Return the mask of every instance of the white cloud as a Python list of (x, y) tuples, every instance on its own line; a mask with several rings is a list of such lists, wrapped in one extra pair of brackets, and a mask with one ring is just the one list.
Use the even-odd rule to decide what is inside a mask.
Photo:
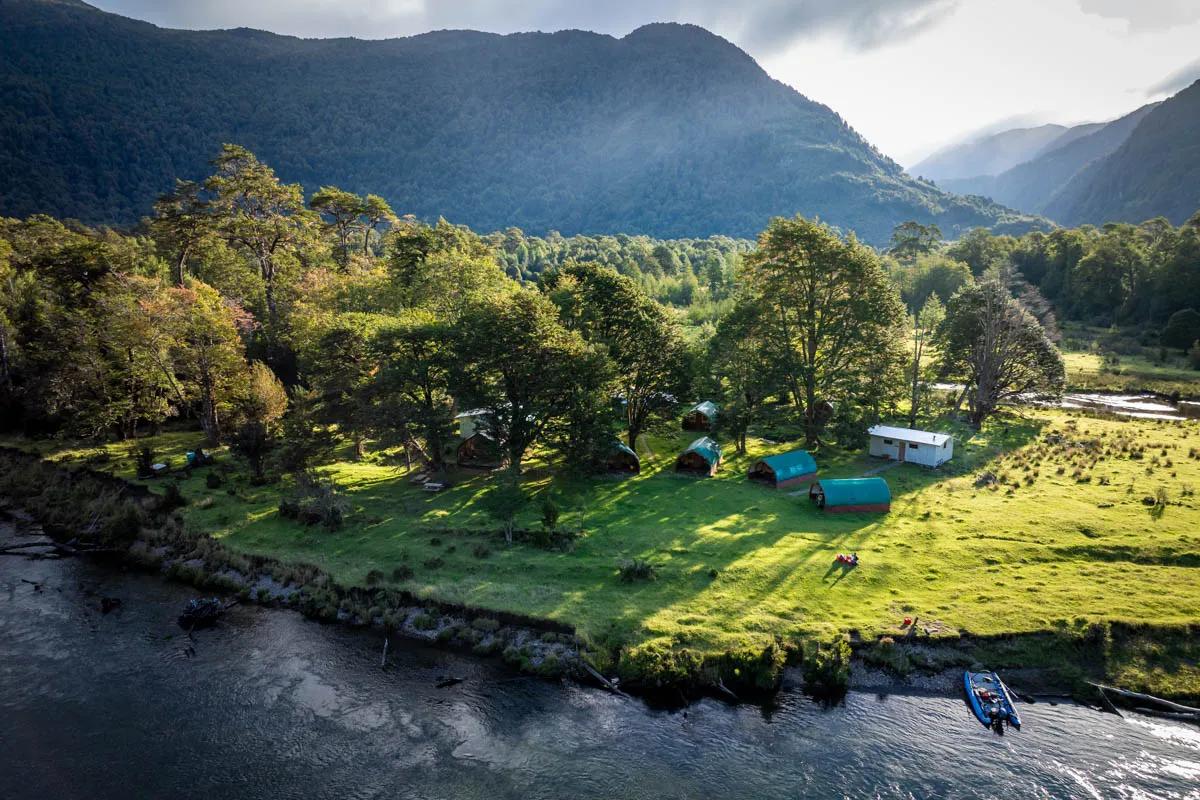
[(1179, 68), (1171, 73), (1161, 81), (1149, 87), (1146, 91), (1146, 97), (1170, 96), (1189, 86), (1200, 78), (1200, 58)]
[(1124, 20), (1131, 32), (1144, 32), (1168, 29), (1177, 25), (1195, 22), (1200, 19), (1200, 3), (1195, 0), (1079, 0), (1080, 7), (1085, 13), (1105, 18)]

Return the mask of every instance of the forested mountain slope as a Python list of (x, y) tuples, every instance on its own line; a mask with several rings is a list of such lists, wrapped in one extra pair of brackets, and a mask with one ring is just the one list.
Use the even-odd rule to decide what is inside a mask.
[(668, 237), (756, 234), (771, 215), (803, 213), (855, 231), (871, 243), (885, 243), (895, 223), (910, 219), (937, 222), (948, 236), (978, 225), (1022, 230), (1037, 222), (978, 199), (963, 199), (910, 177), (852, 130), (837, 114), (769, 77), (745, 52), (697, 26), (648, 24), (621, 39), (578, 31), (503, 36), (467, 31), (443, 31), (393, 40), (304, 40), (251, 30), (177, 31), (108, 14), (74, 0), (2, 0), (0, 15), (0, 216), (42, 212), (97, 223), (132, 223), (180, 176), (201, 177), (224, 141), (244, 145), (310, 191), (324, 184), (383, 195), (399, 212), (451, 219), (484, 231), (518, 226), (534, 233), (621, 232)]
[(1047, 214), (1063, 224), (1102, 223), (1110, 221), (1138, 222), (1162, 215), (1180, 225), (1200, 208), (1200, 80), (1188, 88), (1158, 105), (1139, 122), (1122, 146), (1106, 157), (1093, 163), (1071, 180), (1046, 208)]
[(1008, 129), (982, 137), (973, 138), (943, 148), (914, 165), (909, 171), (913, 175), (937, 181), (941, 185), (947, 185), (948, 181), (993, 176), (1036, 157), (1040, 154), (1093, 131), (1099, 125), (1089, 124), (1070, 127), (1054, 124), (1048, 124), (1036, 127)]
[(1112, 153), (1124, 143), (1138, 124), (1158, 104), (1149, 104), (1107, 124), (1080, 126), (1091, 131), (1079, 137), (1061, 137), (1069, 140), (1064, 144), (1057, 140), (1050, 149), (1023, 163), (1009, 169), (1000, 174), (961, 179), (947, 179), (939, 182), (942, 187), (957, 193), (987, 196), (999, 203), (1031, 213), (1041, 214), (1073, 177), (1093, 162)]

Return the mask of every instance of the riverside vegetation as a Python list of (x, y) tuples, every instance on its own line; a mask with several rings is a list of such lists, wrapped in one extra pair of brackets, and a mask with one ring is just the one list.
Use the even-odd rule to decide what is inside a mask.
[[(327, 187), (308, 199), (242, 148), (227, 146), (204, 183), (180, 183), (138, 232), (95, 231), (40, 217), (0, 225), (2, 384), (8, 444), (60, 465), (85, 466), (150, 486), (167, 523), (104, 512), (105, 523), (78, 520), (81, 529), (123, 530), (152, 554), (168, 526), (172, 569), (183, 578), (195, 551), (241, 573), (262, 564), (317, 617), (350, 617), (504, 653), (527, 668), (549, 672), (579, 643), (595, 665), (637, 687), (716, 686), (741, 694), (772, 689), (786, 660), (808, 660), (815, 680), (841, 681), (846, 636), (864, 658), (897, 671), (976, 663), (1043, 668), (1062, 685), (1090, 676), (1177, 697), (1197, 694), (1194, 626), (1200, 618), (1194, 485), (1200, 483), (1200, 431), (1194, 422), (1131, 420), (1011, 405), (1030, 395), (1054, 398), (1099, 358), (1101, 371), (1116, 368), (1105, 347), (1124, 346), (1127, 369), (1187, 358), (1188, 314), (1164, 304), (1147, 316), (1132, 298), (1110, 308), (1109, 328), (1095, 326), (1098, 305), (1061, 302), (1059, 284), (1030, 281), (1031, 248), (1073, 281), (1095, 267), (1113, 234), (1132, 247), (1146, 231), (1078, 231), (1018, 240), (978, 232), (948, 246), (926, 225), (901, 225), (886, 256), (804, 218), (774, 220), (755, 243), (605, 239), (538, 242), (397, 217), (382, 201)], [(904, 465), (889, 471), (892, 514), (823, 516), (803, 498), (766, 490), (743, 477), (758, 456), (807, 445), (826, 477), (857, 476), (874, 466), (861, 447), (868, 424), (909, 419), (956, 434), (956, 458), (935, 473)], [(692, 437), (677, 430), (684, 397), (716, 399), (726, 460), (714, 479), (675, 476), (672, 458)], [(479, 408), (500, 470), (470, 470), (455, 465), (454, 413)], [(1156, 232), (1175, 244), (1143, 252), (1147, 279), (1128, 291), (1149, 292), (1172, 271), (1197, 270), (1185, 257), (1198, 225)], [(602, 457), (619, 436), (642, 455), (641, 474), (620, 479), (604, 474)], [(546, 620), (547, 635), (492, 646), (488, 620)], [(46, 513), (57, 507), (10, 461), (4, 493)], [(185, 469), (185, 452), (203, 447), (214, 462)], [(689, 295), (657, 295), (666, 280), (693, 285)], [(1053, 340), (1075, 345), (1089, 336), (1088, 350), (1062, 357)], [(857, 569), (830, 566), (842, 551), (859, 553)], [(1127, 322), (1129, 345), (1113, 342), (1112, 322)], [(430, 493), (412, 479), (431, 475), (447, 488)], [(277, 599), (275, 583), (239, 589)], [(1090, 244), (1065, 263), (1066, 242)], [(962, 386), (946, 396), (932, 387), (946, 381)]]

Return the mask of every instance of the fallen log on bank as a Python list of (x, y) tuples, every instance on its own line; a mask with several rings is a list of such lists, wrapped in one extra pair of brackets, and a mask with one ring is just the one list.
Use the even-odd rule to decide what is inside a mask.
[(1150, 695), (1095, 683), (1089, 682), (1090, 685), (1097, 689), (1102, 699), (1107, 705), (1111, 705), (1110, 694), (1126, 702), (1139, 711), (1155, 716), (1185, 721), (1200, 723), (1200, 709), (1160, 698)]
[(603, 676), (585, 660), (581, 658), (579, 662), (588, 673), (606, 689), (620, 696), (632, 700), (631, 696), (624, 692), (612, 681)]

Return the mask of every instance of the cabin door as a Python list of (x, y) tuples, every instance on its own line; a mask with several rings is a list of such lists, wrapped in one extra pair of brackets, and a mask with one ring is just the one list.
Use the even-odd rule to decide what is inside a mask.
[(901, 462), (905, 461), (906, 448), (907, 448), (906, 442), (900, 441), (898, 445), (899, 448), (897, 460)]

